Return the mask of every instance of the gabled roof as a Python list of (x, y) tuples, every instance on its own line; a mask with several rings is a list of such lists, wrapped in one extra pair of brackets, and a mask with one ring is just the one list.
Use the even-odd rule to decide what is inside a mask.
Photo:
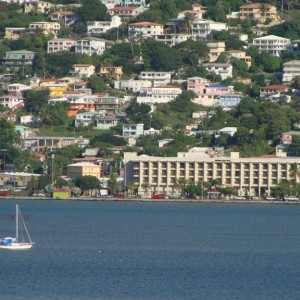
[(281, 40), (289, 40), (289, 39), (274, 35), (269, 35), (267, 36), (262, 37), (253, 39), (256, 40), (268, 40), (272, 39)]
[(287, 89), (290, 87), (287, 85), (270, 85), (266, 86), (260, 88), (262, 89)]

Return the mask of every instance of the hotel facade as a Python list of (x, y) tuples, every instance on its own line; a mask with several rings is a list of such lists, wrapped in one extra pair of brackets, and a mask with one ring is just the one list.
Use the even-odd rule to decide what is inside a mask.
[(277, 186), (281, 180), (292, 180), (290, 173), (292, 166), (296, 164), (299, 169), (300, 163), (299, 158), (283, 158), (271, 156), (247, 158), (240, 158), (238, 152), (232, 152), (229, 157), (208, 157), (200, 153), (178, 153), (178, 157), (158, 157), (143, 155), (138, 156), (136, 152), (124, 153), (125, 173), (125, 185), (133, 181), (138, 187), (138, 191), (141, 195), (145, 194), (142, 184), (149, 183), (150, 187), (148, 194), (167, 194), (176, 192), (176, 180), (183, 179), (191, 180), (195, 183), (202, 180), (209, 183), (215, 180), (219, 181), (222, 186), (230, 186), (235, 187), (239, 195), (262, 196), (266, 194), (270, 194), (271, 189)]

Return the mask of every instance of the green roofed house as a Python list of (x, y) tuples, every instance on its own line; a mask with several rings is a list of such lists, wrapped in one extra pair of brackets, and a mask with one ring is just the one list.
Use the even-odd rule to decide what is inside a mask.
[(29, 65), (29, 66), (33, 65), (33, 63), (36, 53), (31, 51), (25, 50), (16, 50), (18, 51), (13, 51), (5, 52), (5, 55), (4, 64), (8, 66), (16, 67), (20, 67), (24, 65)]
[(71, 198), (71, 193), (73, 192), (69, 189), (55, 189), (52, 191), (52, 195), (53, 199), (66, 199)]

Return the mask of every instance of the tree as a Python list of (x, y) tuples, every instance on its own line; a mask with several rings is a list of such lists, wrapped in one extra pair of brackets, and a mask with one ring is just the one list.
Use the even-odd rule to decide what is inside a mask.
[(299, 178), (300, 174), (300, 170), (299, 166), (295, 163), (291, 165), (289, 172), (290, 173), (289, 176), (293, 178), (294, 183), (295, 183), (299, 180), (296, 180)]
[(95, 76), (91, 76), (88, 81), (89, 81), (89, 86), (92, 90), (93, 93), (105, 92), (107, 89), (107, 85), (103, 79), (103, 78), (96, 75)]
[(83, 194), (85, 194), (85, 192), (94, 190), (95, 189), (99, 189), (100, 187), (100, 183), (97, 177), (89, 175), (87, 176), (80, 176), (76, 178), (75, 178), (74, 182), (75, 186), (79, 187), (82, 191)]
[(126, 112), (131, 121), (135, 123), (143, 123), (145, 126), (145, 128), (149, 128), (150, 126), (150, 115), (151, 109), (150, 105), (143, 103), (138, 103), (135, 98), (129, 105), (126, 109)]
[(105, 5), (100, 1), (96, 0), (81, 0), (81, 2), (82, 6), (80, 7), (79, 12), (84, 22), (89, 21), (95, 21), (99, 20), (102, 21), (106, 20), (110, 20), (110, 17), (108, 13), (107, 14), (107, 9)]
[(119, 189), (120, 185), (120, 184), (115, 175), (114, 174), (110, 174), (110, 176), (107, 184), (108, 190), (110, 194), (115, 194), (118, 189)]
[(24, 92), (25, 104), (25, 109), (29, 112), (31, 112), (38, 113), (43, 106), (47, 104), (47, 102), (49, 99), (50, 94), (48, 89), (45, 89), (41, 90), (27, 90)]
[(149, 196), (149, 190), (151, 186), (149, 182), (148, 181), (144, 181), (146, 182), (143, 182), (141, 186), (144, 191), (144, 193), (147, 199)]

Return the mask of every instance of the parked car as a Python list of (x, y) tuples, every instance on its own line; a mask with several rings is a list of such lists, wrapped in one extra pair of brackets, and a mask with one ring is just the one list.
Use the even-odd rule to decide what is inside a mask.
[(243, 196), (236, 196), (232, 199), (237, 200), (247, 200), (247, 198)]
[(273, 201), (277, 200), (277, 198), (272, 196), (267, 196), (266, 195), (265, 200)]
[(286, 201), (299, 201), (299, 198), (295, 196), (285, 196), (284, 199)]
[(170, 199), (180, 199), (183, 197), (181, 195), (175, 194), (171, 194), (167, 197)]
[(167, 198), (166, 195), (162, 194), (158, 194), (160, 195), (154, 195), (150, 198), (153, 199), (166, 199)]

